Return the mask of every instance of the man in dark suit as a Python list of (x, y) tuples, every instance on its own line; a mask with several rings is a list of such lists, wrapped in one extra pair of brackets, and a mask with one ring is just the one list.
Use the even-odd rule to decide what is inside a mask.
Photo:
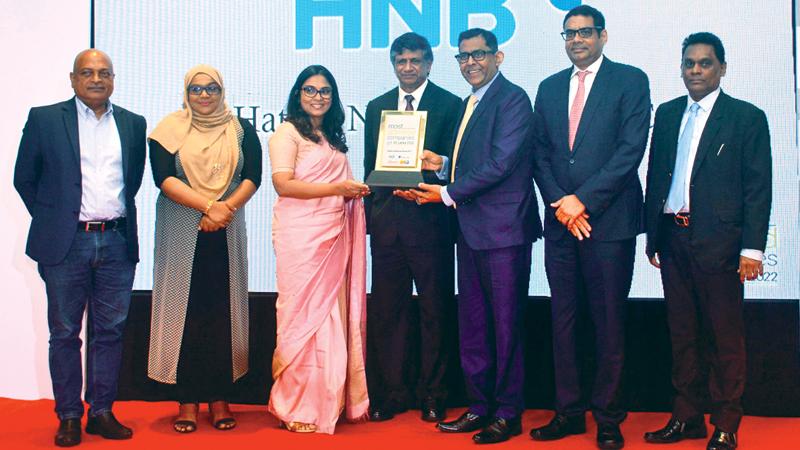
[[(408, 192), (386, 188), (375, 188), (373, 195), (365, 198), (372, 257), (372, 293), (368, 308), (368, 334), (372, 349), (369, 366), (370, 398), (374, 405), (369, 418), (374, 421), (390, 420), (396, 412), (405, 411), (409, 395), (405, 377), (409, 354), (419, 354), (419, 377), (414, 382), (423, 420), (436, 422), (445, 418), (444, 401), (447, 393), (444, 378), (447, 366), (447, 312), (453, 308), (453, 241), (450, 231), (450, 212), (441, 204), (417, 205)], [(443, 168), (452, 151), (453, 131), (458, 118), (461, 99), (428, 80), (434, 57), (429, 42), (421, 35), (410, 32), (399, 36), (390, 47), (390, 58), (400, 85), (367, 103), (365, 141), (365, 178), (375, 169), (381, 113), (385, 110), (427, 111), (423, 160), (423, 176), (429, 183), (445, 182), (449, 174), (445, 171), (442, 182), (435, 172)], [(422, 349), (408, 352), (409, 328), (416, 329), (418, 324)], [(418, 309), (411, 306), (413, 284), (417, 287)]]
[(472, 437), (475, 443), (484, 444), (504, 441), (521, 432), (520, 416), (523, 410), (523, 364), (522, 323), (529, 285), (532, 243), (541, 236), (541, 225), (533, 182), (533, 159), (531, 153), (532, 112), (529, 97), (522, 88), (511, 83), (498, 70), (505, 57), (493, 33), (476, 27), (459, 35), (459, 52), (456, 56), (463, 76), (472, 88), (472, 94), (464, 101), (455, 140), (450, 184), (446, 186), (423, 184), (414, 192), (421, 203), (442, 202), (455, 208), (459, 230), (457, 250), (458, 270), (458, 310), (461, 362), (470, 401), (469, 410), (455, 421), (438, 423), (441, 432), (469, 432), (483, 429)]
[(49, 362), (57, 413), (60, 423), (55, 439), (56, 446), (74, 446), (81, 442), (81, 420), (84, 410), (81, 400), (82, 380), (79, 336), (84, 312), (88, 304), (87, 382), (85, 399), (90, 406), (86, 431), (110, 439), (129, 439), (133, 430), (120, 424), (112, 413), (122, 349), (122, 335), (126, 321), (138, 252), (135, 197), (142, 180), (145, 156), (145, 119), (109, 102), (114, 88), (113, 64), (105, 53), (91, 48), (77, 55), (70, 78), (76, 97), (61, 103), (31, 109), (22, 137), (15, 169), (14, 184), (32, 218), (26, 252), (37, 264), (48, 294)]
[[(556, 385), (555, 416), (548, 425), (530, 431), (534, 440), (552, 440), (585, 432), (585, 410), (590, 407), (598, 424), (597, 443), (601, 449), (621, 448), (625, 443), (619, 428), (627, 413), (620, 403), (620, 388), (624, 358), (624, 311), (631, 284), (637, 235), (642, 231), (642, 190), (637, 171), (645, 150), (650, 118), (650, 96), (647, 76), (639, 69), (611, 61), (601, 53), (607, 38), (604, 16), (592, 6), (583, 5), (570, 10), (564, 18), (562, 35), (572, 66), (545, 79), (539, 86), (534, 106), (536, 179), (545, 203), (551, 206), (545, 214), (545, 266), (551, 293), (554, 364)], [(588, 312), (594, 325), (597, 368), (591, 394), (582, 394), (576, 338), (576, 316), (583, 305), (588, 305)]]
[(711, 423), (717, 427), (707, 446), (710, 450), (732, 449), (737, 447), (736, 434), (743, 414), (741, 400), (745, 382), (745, 352), (743, 314), (743, 284), (763, 273), (762, 257), (766, 244), (771, 205), (771, 154), (768, 124), (764, 112), (751, 104), (728, 96), (718, 87), (726, 69), (724, 46), (717, 36), (703, 32), (690, 35), (683, 41), (681, 71), (688, 94), (663, 104), (657, 109), (649, 156), (646, 202), (647, 254), (651, 263), (661, 271), (673, 356), (672, 382), (676, 392), (671, 418), (664, 428), (645, 434), (645, 441), (653, 443), (672, 443), (684, 439), (705, 438), (707, 433), (703, 415), (703, 384), (707, 381), (712, 405)]

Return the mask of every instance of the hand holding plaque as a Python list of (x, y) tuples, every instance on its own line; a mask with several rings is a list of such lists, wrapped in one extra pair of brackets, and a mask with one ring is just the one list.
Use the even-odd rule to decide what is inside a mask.
[(366, 185), (380, 187), (402, 187), (407, 188), (416, 187), (423, 179), (421, 171), (423, 167), (422, 155), (424, 147), (425, 128), (427, 119), (427, 111), (383, 111), (381, 117), (375, 168), (370, 174), (366, 181)]

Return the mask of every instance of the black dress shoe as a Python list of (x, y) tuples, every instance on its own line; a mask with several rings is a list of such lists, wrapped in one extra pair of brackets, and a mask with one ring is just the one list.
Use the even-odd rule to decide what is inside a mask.
[(726, 432), (722, 431), (717, 427), (707, 445), (707, 450), (732, 450), (737, 448), (737, 437), (735, 432)]
[(585, 418), (583, 415), (568, 417), (557, 413), (556, 416), (546, 425), (542, 427), (531, 429), (530, 434), (531, 438), (538, 441), (547, 441), (560, 439), (570, 435), (582, 434), (586, 432)]
[(99, 435), (106, 439), (121, 440), (130, 439), (133, 434), (132, 430), (118, 422), (111, 411), (107, 411), (96, 416), (87, 418), (86, 432), (89, 434)]
[(394, 418), (395, 414), (404, 412), (408, 409), (394, 401), (388, 401), (381, 406), (370, 410), (369, 415), (369, 421), (380, 422), (390, 420)]
[(521, 434), (521, 423), (520, 418), (507, 419), (495, 417), (482, 430), (473, 436), (473, 441), (477, 444), (488, 444), (502, 442), (507, 440), (511, 437)]
[(651, 432), (645, 432), (644, 437), (645, 441), (649, 443), (674, 443), (686, 439), (702, 439), (707, 437), (707, 431), (703, 416), (698, 416), (684, 422), (674, 418), (670, 419), (664, 428)]
[(487, 421), (487, 416), (481, 416), (468, 412), (466, 412), (455, 420), (448, 422), (438, 422), (437, 427), (441, 432), (450, 433), (462, 433), (475, 431), (483, 428)]
[(432, 397), (426, 397), (421, 404), (421, 420), (428, 422), (439, 422), (445, 419), (446, 415), (446, 410), (443, 405), (442, 402)]
[(81, 440), (81, 422), (79, 418), (74, 418), (72, 419), (67, 419), (61, 420), (54, 441), (56, 446), (63, 447), (71, 447), (80, 444)]
[(623, 448), (624, 444), (624, 439), (621, 433), (619, 426), (615, 424), (598, 424), (597, 439), (597, 446), (602, 450), (614, 450)]

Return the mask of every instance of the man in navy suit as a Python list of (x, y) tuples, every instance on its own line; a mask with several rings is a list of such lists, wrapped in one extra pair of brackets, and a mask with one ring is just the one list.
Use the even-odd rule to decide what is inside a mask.
[(716, 428), (706, 447), (711, 450), (732, 450), (738, 445), (736, 436), (743, 413), (741, 402), (746, 375), (743, 309), (744, 283), (763, 274), (762, 256), (766, 245), (771, 205), (772, 183), (771, 145), (766, 114), (752, 104), (731, 97), (720, 90), (720, 82), (726, 71), (725, 49), (719, 38), (711, 33), (702, 32), (689, 35), (682, 44), (681, 74), (688, 93), (661, 105), (656, 113), (650, 149), (646, 201), (647, 255), (651, 263), (661, 270), (673, 356), (672, 382), (676, 392), (671, 417), (665, 428), (645, 434), (645, 441), (653, 443), (671, 443), (686, 439), (700, 439), (708, 436), (703, 415), (706, 387), (712, 402), (711, 422)]
[[(556, 389), (555, 416), (548, 425), (530, 431), (534, 440), (551, 440), (585, 432), (585, 411), (590, 407), (598, 424), (597, 443), (601, 449), (619, 449), (625, 444), (619, 428), (627, 413), (620, 403), (620, 388), (624, 358), (624, 311), (631, 284), (637, 235), (643, 231), (642, 216), (643, 194), (637, 171), (645, 150), (650, 118), (650, 98), (647, 76), (639, 69), (611, 61), (601, 53), (608, 38), (603, 15), (587, 4), (568, 11), (563, 24), (566, 53), (574, 65), (545, 79), (539, 86), (535, 102), (535, 177), (545, 203), (550, 205), (545, 214), (545, 267), (551, 291), (554, 364)], [(576, 336), (576, 318), (580, 305), (587, 305), (594, 326), (597, 369), (590, 396), (581, 392)]]
[(74, 446), (81, 442), (81, 419), (83, 415), (80, 331), (84, 312), (88, 305), (87, 383), (85, 398), (90, 407), (85, 431), (110, 439), (129, 439), (133, 431), (118, 422), (112, 412), (122, 351), (122, 335), (126, 321), (138, 252), (135, 197), (142, 180), (145, 157), (145, 119), (109, 102), (114, 88), (113, 64), (105, 53), (90, 48), (77, 55), (70, 78), (75, 97), (62, 103), (31, 109), (22, 137), (15, 168), (14, 185), (32, 218), (25, 252), (34, 260), (45, 283), (48, 302), (49, 362), (57, 413), (60, 423), (55, 439), (56, 446)]
[(498, 48), (496, 36), (487, 30), (476, 28), (460, 33), (457, 57), (463, 77), (472, 86), (472, 94), (464, 101), (455, 140), (450, 184), (446, 186), (423, 184), (415, 191), (421, 204), (440, 201), (455, 208), (460, 233), (457, 242), (458, 282), (458, 308), (461, 362), (470, 401), (469, 410), (455, 421), (438, 423), (441, 432), (469, 432), (483, 429), (472, 437), (475, 443), (483, 444), (504, 441), (521, 432), (520, 416), (523, 410), (523, 379), (522, 319), (529, 285), (532, 244), (542, 233), (533, 181), (533, 159), (531, 153), (532, 110), (529, 98), (523, 89), (507, 80), (498, 70), (505, 56)]
[[(419, 354), (419, 376), (414, 382), (423, 421), (437, 422), (445, 418), (444, 401), (447, 393), (444, 381), (449, 355), (447, 351), (448, 339), (453, 333), (448, 333), (449, 312), (453, 309), (453, 241), (450, 223), (451, 212), (442, 204), (416, 205), (408, 192), (384, 187), (375, 187), (371, 196), (364, 197), (373, 266), (372, 275), (372, 293), (368, 308), (368, 341), (372, 350), (367, 365), (371, 406), (370, 421), (383, 421), (406, 409), (409, 395), (404, 375), (409, 354)], [(375, 168), (381, 117), (383, 110), (427, 111), (422, 168), (424, 179), (440, 184), (449, 178), (444, 162), (451, 157), (453, 134), (459, 115), (461, 99), (427, 79), (433, 63), (433, 53), (427, 38), (410, 31), (400, 36), (391, 45), (390, 56), (399, 85), (369, 102), (366, 111), (364, 165), (366, 178)], [(418, 323), (421, 348), (410, 351), (408, 344), (409, 331), (415, 329), (414, 323)], [(418, 292), (418, 314), (412, 315), (412, 289), (415, 284)]]

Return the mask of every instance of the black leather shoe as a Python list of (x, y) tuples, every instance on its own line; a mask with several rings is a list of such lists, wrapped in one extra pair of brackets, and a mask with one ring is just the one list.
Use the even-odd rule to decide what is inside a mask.
[(432, 397), (426, 397), (421, 404), (421, 420), (428, 422), (439, 422), (445, 419), (446, 415), (446, 410), (443, 405), (442, 402)]
[(79, 418), (74, 418), (72, 419), (67, 419), (61, 420), (54, 440), (56, 446), (63, 447), (71, 447), (80, 444), (81, 440), (81, 422)]
[(508, 419), (494, 417), (483, 430), (477, 433), (473, 437), (473, 441), (477, 444), (488, 444), (502, 442), (507, 440), (511, 437), (521, 434), (521, 423), (520, 418)]
[(111, 411), (107, 411), (96, 416), (87, 418), (86, 432), (89, 434), (99, 435), (106, 439), (121, 440), (130, 439), (133, 434), (132, 430), (118, 422)]
[(450, 433), (463, 433), (475, 431), (483, 428), (486, 423), (488, 418), (485, 416), (481, 416), (468, 412), (466, 412), (455, 420), (448, 422), (438, 422), (437, 427), (441, 432)]
[(722, 431), (717, 427), (707, 445), (707, 450), (732, 450), (737, 448), (737, 437), (735, 432), (726, 432)]
[(674, 418), (671, 418), (664, 428), (651, 432), (644, 433), (644, 440), (649, 443), (674, 443), (686, 439), (702, 439), (707, 437), (707, 431), (703, 416), (698, 416), (684, 422)]
[(619, 426), (615, 424), (598, 424), (597, 439), (597, 446), (602, 450), (614, 450), (623, 448), (624, 444), (624, 439), (621, 433)]
[(390, 420), (394, 418), (395, 414), (405, 412), (407, 409), (396, 402), (388, 401), (381, 406), (370, 410), (369, 417), (369, 421), (379, 422), (386, 421)]
[(531, 429), (530, 434), (531, 438), (538, 441), (547, 441), (560, 439), (570, 435), (582, 434), (586, 432), (585, 418), (583, 415), (568, 417), (557, 413), (554, 418), (546, 425), (542, 427)]

